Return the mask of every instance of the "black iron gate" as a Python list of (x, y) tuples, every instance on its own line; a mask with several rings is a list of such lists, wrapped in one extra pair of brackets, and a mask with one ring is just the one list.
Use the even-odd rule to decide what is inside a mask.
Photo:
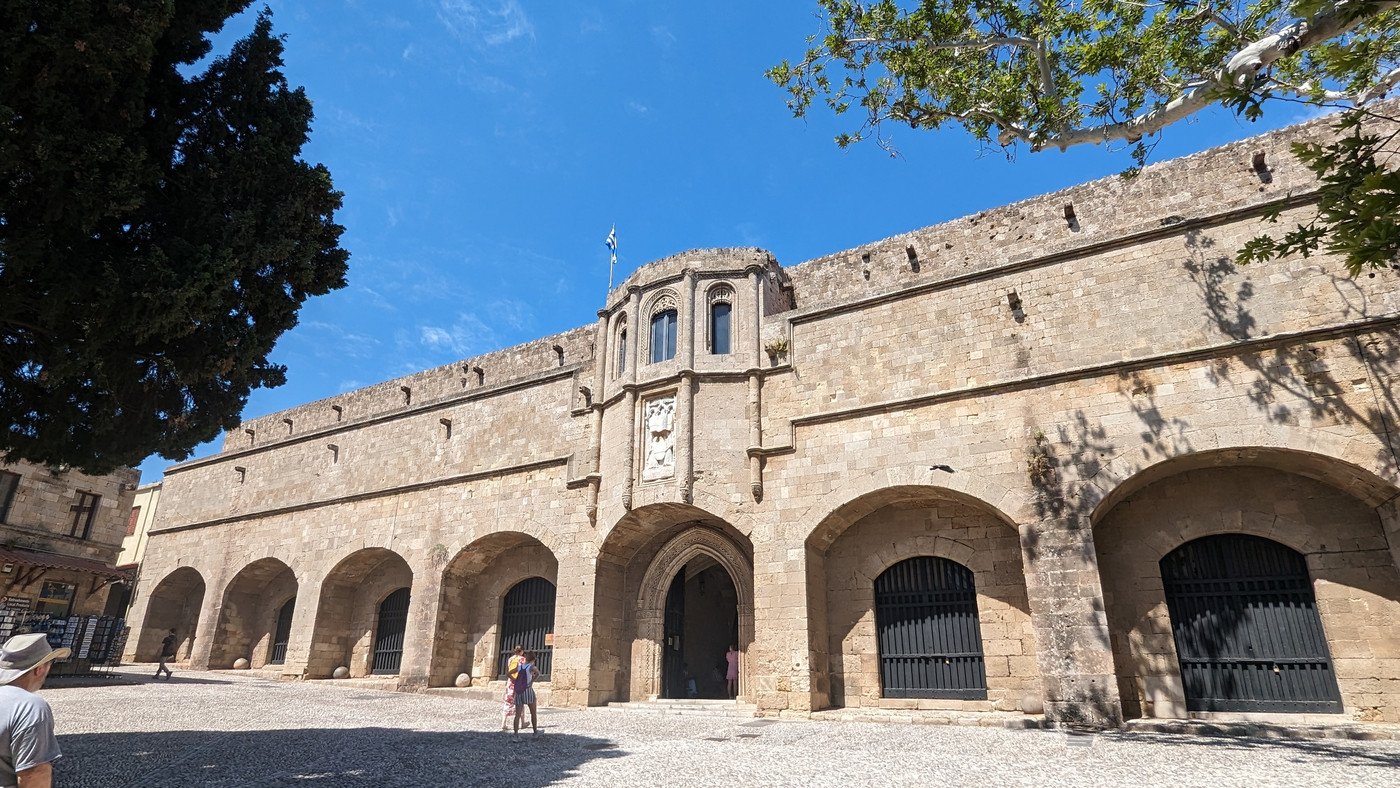
[(270, 664), (284, 664), (290, 635), (295, 604), (295, 598), (291, 598), (279, 610), (268, 662)]
[(685, 568), (678, 571), (669, 588), (665, 603), (662, 651), (662, 673), (661, 678), (662, 698), (686, 698), (685, 673), (683, 639), (685, 604)]
[(520, 581), (508, 591), (503, 600), (500, 646), (497, 677), (506, 678), (508, 662), (514, 647), (518, 645), (535, 653), (538, 679), (548, 680), (551, 670), (556, 586), (540, 576)]
[(968, 568), (947, 559), (923, 556), (905, 560), (888, 568), (875, 581), (876, 625), (880, 656), (883, 698), (906, 698), (983, 699), (987, 697), (984, 661), (973, 574)]
[(396, 674), (399, 670), (404, 646), (406, 622), (410, 598), (410, 588), (401, 588), (388, 596), (380, 605), (375, 636), (372, 670), (373, 674)]
[(1343, 712), (1340, 695), (1304, 557), (1284, 545), (1259, 537), (1239, 533), (1201, 538), (1182, 545), (1161, 560), (1160, 568), (1189, 711)]

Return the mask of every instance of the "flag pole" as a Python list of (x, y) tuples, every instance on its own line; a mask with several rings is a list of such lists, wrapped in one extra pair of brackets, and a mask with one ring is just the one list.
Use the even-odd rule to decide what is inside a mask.
[(616, 250), (617, 246), (616, 232), (614, 223), (608, 236), (605, 241), (605, 245), (610, 251), (610, 261), (609, 274), (608, 293), (610, 294), (613, 287), (614, 271), (617, 260)]

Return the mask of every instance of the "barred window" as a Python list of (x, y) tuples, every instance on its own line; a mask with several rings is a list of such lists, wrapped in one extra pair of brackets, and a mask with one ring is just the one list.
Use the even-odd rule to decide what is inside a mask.
[(85, 540), (89, 538), (91, 530), (100, 501), (100, 496), (85, 492), (77, 492), (77, 501), (69, 510), (74, 514), (69, 535)]

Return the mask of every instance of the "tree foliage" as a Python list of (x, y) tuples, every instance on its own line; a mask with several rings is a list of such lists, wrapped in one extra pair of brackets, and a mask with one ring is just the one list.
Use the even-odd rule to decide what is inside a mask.
[(1283, 99), (1342, 109), (1336, 143), (1300, 147), (1295, 151), (1323, 183), (1318, 217), (1277, 240), (1262, 237), (1240, 252), (1241, 262), (1324, 249), (1342, 254), (1353, 275), (1368, 267), (1393, 267), (1400, 252), (1396, 171), (1383, 150), (1394, 139), (1367, 131), (1362, 122), (1400, 78), (1400, 3), (1390, 0), (925, 0), (921, 2), (818, 0), (823, 28), (799, 62), (782, 62), (767, 75), (787, 90), (789, 107), (801, 118), (819, 100), (836, 114), (857, 113), (860, 126), (835, 140), (843, 147), (868, 138), (893, 152), (888, 130), (894, 124), (923, 130), (958, 124), (987, 145), (1010, 149), (1022, 144), (1034, 151), (1092, 143), (1130, 146), (1137, 167), (1147, 160), (1153, 139), (1168, 127), (1215, 103), (1251, 120), (1261, 117), (1267, 100)]
[(175, 460), (235, 425), (252, 389), (285, 383), (285, 369), (267, 360), (277, 338), (294, 325), (304, 300), (343, 286), (348, 253), (337, 245), (343, 229), (332, 220), (342, 201), (325, 167), (308, 164), (299, 157), (312, 121), (311, 103), (301, 88), (291, 89), (281, 71), (283, 47), (266, 10), (226, 55), (205, 61), (212, 47), (208, 37), (249, 4), (246, 0), (139, 0), (44, 3), (27, 0), (0, 0), (0, 429), (0, 450), (10, 456), (97, 473), (138, 463), (154, 452)]

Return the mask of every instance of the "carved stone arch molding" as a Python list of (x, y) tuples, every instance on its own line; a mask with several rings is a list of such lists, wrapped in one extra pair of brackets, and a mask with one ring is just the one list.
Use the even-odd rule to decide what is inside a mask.
[(734, 299), (735, 293), (734, 289), (727, 283), (720, 283), (711, 287), (707, 293), (707, 303), (712, 305), (716, 303), (728, 303), (732, 305)]
[(692, 559), (703, 556), (713, 559), (729, 574), (737, 593), (740, 660), (738, 698), (751, 701), (750, 651), (754, 640), (753, 590), (753, 569), (751, 559), (742, 548), (718, 530), (707, 526), (697, 525), (677, 535), (664, 545), (652, 561), (643, 577), (637, 600), (637, 633), (632, 651), (631, 698), (652, 700), (660, 697), (665, 605), (672, 578)]

